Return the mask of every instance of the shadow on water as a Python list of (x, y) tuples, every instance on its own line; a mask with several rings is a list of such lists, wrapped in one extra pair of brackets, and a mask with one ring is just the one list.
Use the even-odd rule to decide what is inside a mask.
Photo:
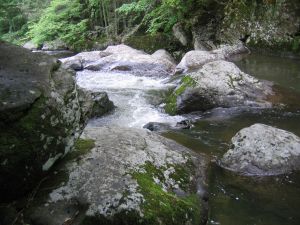
[[(235, 63), (245, 72), (258, 78), (273, 81), (275, 85), (274, 88), (276, 95), (271, 101), (277, 103), (284, 103), (285, 107), (278, 104), (278, 108), (268, 109), (251, 109), (247, 108), (215, 109), (205, 113), (200, 113), (196, 115), (199, 119), (194, 123), (194, 127), (188, 130), (172, 131), (162, 134), (166, 137), (173, 139), (187, 147), (197, 152), (203, 152), (215, 159), (219, 159), (229, 148), (231, 138), (241, 129), (252, 125), (256, 123), (262, 123), (286, 130), (300, 136), (300, 62), (296, 60), (277, 57), (267, 56), (253, 54), (248, 57), (241, 60)], [(282, 176), (260, 178), (254, 177), (244, 177), (225, 170), (213, 163), (209, 176), (210, 190), (210, 212), (208, 224), (233, 225), (293, 225), (300, 224), (300, 172)]]

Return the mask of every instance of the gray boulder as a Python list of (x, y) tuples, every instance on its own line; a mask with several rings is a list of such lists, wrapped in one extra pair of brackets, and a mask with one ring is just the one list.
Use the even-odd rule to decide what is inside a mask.
[(170, 56), (166, 52), (162, 53), (163, 51), (157, 52), (153, 55), (151, 55), (122, 44), (122, 45), (113, 46), (109, 46), (106, 50), (102, 51), (98, 51), (81, 53), (73, 57), (69, 58), (61, 59), (61, 60), (66, 68), (72, 68), (76, 70), (86, 69), (96, 71), (105, 71), (103, 72), (113, 71), (125, 73), (129, 73), (138, 76), (148, 76), (165, 77), (170, 75), (174, 72), (175, 66), (174, 62)]
[[(92, 97), (87, 95), (83, 95), (79, 93), (72, 72), (63, 69), (54, 57), (39, 53), (33, 53), (29, 50), (2, 42), (0, 42), (0, 145), (0, 201), (10, 200), (21, 195), (30, 190), (51, 167), (57, 160), (65, 155), (72, 149), (74, 142), (80, 134), (87, 121), (89, 113), (94, 105)], [(89, 102), (90, 106), (85, 108), (80, 104), (79, 98), (83, 98), (84, 102)]]
[(180, 63), (176, 66), (176, 73), (184, 73), (194, 71), (200, 68), (207, 63), (210, 62), (221, 60), (228, 60), (235, 56), (245, 54), (249, 54), (250, 52), (245, 46), (241, 44), (231, 46), (227, 45), (221, 46), (221, 48), (211, 51), (194, 50), (187, 53), (185, 55), (182, 59)]
[[(32, 207), (25, 212), (25, 220), (30, 220), (33, 224), (54, 225), (59, 225), (69, 222), (73, 224), (146, 224), (152, 225), (157, 224), (205, 224), (207, 214), (206, 193), (205, 188), (207, 161), (203, 156), (192, 153), (187, 149), (172, 141), (145, 130), (125, 128), (114, 128), (103, 127), (99, 128), (86, 128), (83, 134), (82, 147), (89, 145), (93, 149), (89, 151), (78, 149), (80, 156), (71, 160), (60, 168), (55, 174), (65, 174), (64, 179), (60, 181), (60, 175), (51, 179), (51, 184), (49, 193), (45, 195), (42, 188)], [(45, 186), (44, 190), (48, 190)]]
[(224, 61), (215, 61), (206, 64), (200, 69), (183, 77), (179, 85), (167, 99), (166, 111), (171, 114), (182, 113), (186, 113), (194, 111), (203, 111), (217, 107), (251, 106), (258, 107), (269, 107), (272, 105), (267, 100), (268, 95), (273, 95), (271, 83), (265, 81), (261, 81), (249, 75), (244, 73), (233, 63)]
[(31, 50), (37, 50), (41, 47), (39, 45), (32, 42), (33, 41), (29, 41), (27, 42), (22, 46), (25, 48)]
[(300, 169), (300, 138), (294, 134), (287, 131), (262, 124), (256, 124), (243, 129), (236, 134), (231, 140), (232, 146), (222, 158), (220, 164), (224, 167), (230, 170), (247, 175), (257, 175), (261, 176), (270, 175), (275, 175), (287, 173)]
[(58, 39), (53, 41), (47, 42), (46, 41), (43, 45), (42, 50), (46, 51), (63, 50), (68, 50), (68, 47), (66, 43), (61, 40)]

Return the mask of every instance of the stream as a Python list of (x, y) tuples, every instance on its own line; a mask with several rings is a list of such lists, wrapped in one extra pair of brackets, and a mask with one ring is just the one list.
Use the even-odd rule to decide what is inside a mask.
[[(132, 75), (120, 73), (111, 73), (84, 71), (77, 73), (77, 83), (82, 87), (92, 91), (106, 91), (116, 106), (114, 111), (103, 117), (94, 119), (89, 122), (88, 126), (96, 127), (108, 125), (141, 128), (149, 122), (157, 122), (167, 124), (170, 128), (163, 136), (172, 139), (196, 152), (206, 153), (214, 161), (223, 155), (229, 147), (231, 138), (241, 129), (256, 123), (262, 123), (291, 131), (300, 137), (300, 115), (299, 98), (294, 96), (300, 96), (300, 64), (298, 60), (255, 54), (251, 54), (250, 56), (235, 62), (243, 71), (258, 78), (272, 81), (283, 90), (292, 107), (275, 109), (265, 109), (231, 108), (227, 109), (219, 108), (203, 113), (195, 113), (187, 115), (171, 116), (164, 113), (161, 106), (162, 99), (172, 86), (171, 84), (166, 84), (166, 80), (146, 77), (137, 77)], [(213, 163), (209, 174), (210, 208), (208, 224), (233, 225), (298, 225), (300, 220), (300, 172), (282, 176), (260, 178), (256, 177), (243, 177), (218, 167)], [(185, 119), (192, 119), (194, 126), (190, 129), (172, 129), (176, 124)]]

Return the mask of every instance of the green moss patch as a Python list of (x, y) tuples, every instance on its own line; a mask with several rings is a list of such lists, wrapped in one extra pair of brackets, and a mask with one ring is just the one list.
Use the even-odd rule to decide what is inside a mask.
[[(171, 190), (165, 191), (162, 184), (166, 181), (163, 172), (166, 168), (158, 168), (149, 162), (142, 167), (143, 172), (135, 172), (131, 175), (136, 179), (139, 185), (140, 191), (143, 195), (145, 200), (141, 207), (144, 214), (144, 218), (145, 224), (171, 224), (173, 225), (186, 224), (188, 220), (190, 224), (200, 224), (201, 218), (201, 203), (199, 197), (194, 193), (179, 197)], [(191, 174), (181, 166), (173, 165), (175, 172), (171, 175), (173, 179), (179, 180), (183, 183), (189, 184), (190, 182), (189, 178)]]
[(75, 149), (69, 153), (66, 157), (66, 161), (67, 160), (77, 159), (78, 157), (87, 153), (92, 149), (95, 147), (95, 141), (91, 139), (78, 139), (75, 143)]
[(170, 97), (167, 97), (165, 109), (166, 112), (171, 115), (175, 115), (177, 112), (177, 97), (183, 93), (188, 87), (194, 87), (196, 86), (196, 82), (193, 78), (188, 75), (187, 75), (182, 78), (181, 83), (169, 96)]

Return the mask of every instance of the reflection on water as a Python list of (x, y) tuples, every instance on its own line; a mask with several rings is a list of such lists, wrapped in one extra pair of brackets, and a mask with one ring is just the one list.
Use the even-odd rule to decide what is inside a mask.
[[(172, 139), (198, 152), (203, 152), (209, 155), (213, 158), (219, 158), (226, 152), (229, 147), (231, 138), (241, 129), (257, 123), (262, 123), (290, 131), (300, 136), (300, 62), (296, 60), (253, 54), (236, 63), (243, 71), (258, 78), (273, 81), (281, 91), (281, 101), (282, 99), (290, 106), (277, 109), (245, 109), (241, 108), (221, 109), (217, 109), (198, 115), (200, 118), (191, 130), (173, 131), (164, 134), (164, 136)], [(296, 173), (285, 176), (264, 178), (242, 177), (236, 174), (224, 170), (213, 164), (210, 174), (210, 212), (208, 224), (233, 225), (293, 225), (300, 224), (300, 173)]]
[(241, 70), (251, 75), (258, 77), (258, 78), (273, 81), (277, 84), (295, 91), (300, 92), (300, 60), (270, 56), (267, 56), (259, 54), (252, 54), (245, 58), (240, 61), (234, 62), (239, 66)]

